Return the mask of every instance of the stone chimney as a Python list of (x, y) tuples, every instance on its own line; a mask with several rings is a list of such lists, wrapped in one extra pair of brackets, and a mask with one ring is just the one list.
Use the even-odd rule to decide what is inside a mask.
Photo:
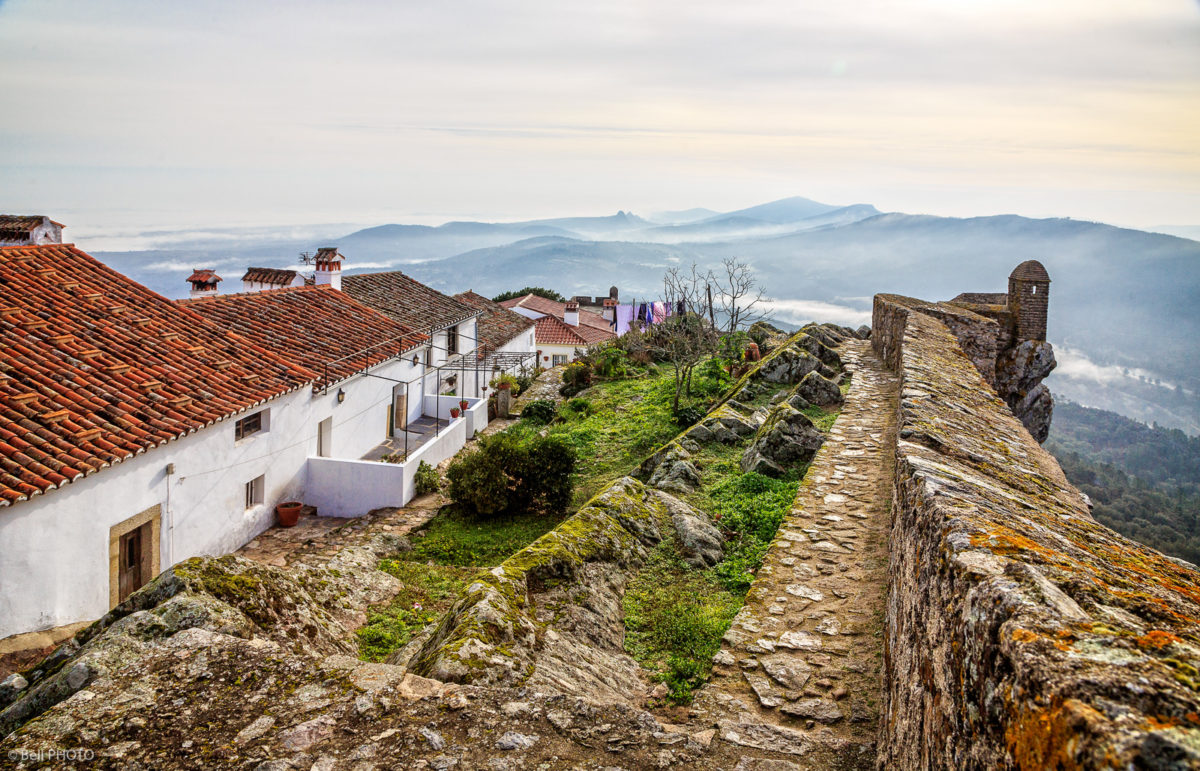
[(605, 320), (611, 322), (615, 319), (615, 311), (618, 304), (618, 300), (611, 298), (605, 298), (602, 302), (603, 308), (602, 315)]
[(335, 247), (325, 247), (318, 249), (315, 258), (315, 285), (329, 285), (338, 290), (341, 290), (341, 263), (344, 258)]
[(564, 312), (563, 321), (570, 326), (579, 326), (579, 303), (574, 301), (566, 303)]
[(192, 288), (189, 295), (191, 298), (215, 296), (218, 294), (217, 283), (223, 279), (211, 269), (194, 269), (193, 274), (187, 279)]

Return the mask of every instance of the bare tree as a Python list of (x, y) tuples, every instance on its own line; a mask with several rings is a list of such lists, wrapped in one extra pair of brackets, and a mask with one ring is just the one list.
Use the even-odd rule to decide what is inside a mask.
[(675, 376), (675, 391), (672, 410), (678, 411), (680, 399), (685, 392), (690, 396), (692, 373), (699, 364), (716, 350), (719, 334), (705, 314), (708, 309), (707, 295), (712, 276), (707, 272), (701, 272), (694, 263), (686, 273), (674, 267), (664, 275), (664, 299), (671, 307), (673, 313), (660, 323), (653, 325), (648, 332), (649, 347), (659, 358), (672, 364)]
[(725, 334), (730, 334), (742, 328), (748, 327), (757, 321), (767, 318), (769, 312), (766, 306), (767, 298), (764, 290), (759, 284), (750, 265), (735, 258), (725, 258), (720, 269), (708, 272), (716, 293), (715, 301)]

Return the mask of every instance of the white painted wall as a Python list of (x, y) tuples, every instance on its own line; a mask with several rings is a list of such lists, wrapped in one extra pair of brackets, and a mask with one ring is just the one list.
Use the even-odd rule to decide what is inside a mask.
[(539, 365), (544, 368), (548, 368), (553, 366), (553, 361), (552, 356), (557, 355), (565, 355), (567, 362), (574, 361), (577, 357), (577, 352), (582, 353), (584, 348), (571, 345), (543, 345), (538, 345), (538, 350), (540, 350)]
[[(332, 455), (356, 459), (387, 438), (387, 413), (394, 382), (358, 375), (323, 394), (314, 394), (307, 387), (277, 398), (263, 406), (218, 423), (41, 496), (0, 509), (0, 637), (97, 618), (109, 609), (109, 528), (155, 505), (162, 505), (160, 557), (163, 568), (196, 555), (217, 555), (232, 552), (274, 523), (274, 504), (286, 499), (308, 500), (307, 458), (316, 454), (318, 423), (333, 416)], [(237, 442), (234, 438), (235, 421), (259, 409), (269, 409), (269, 429)], [(420, 371), (407, 359), (378, 366), (371, 372), (401, 381), (416, 378)], [(250, 509), (245, 508), (245, 484), (260, 475), (265, 477), (264, 502)], [(420, 416), (423, 400), (409, 397), (410, 420)], [(175, 464), (175, 474), (168, 479), (166, 465)], [(347, 395), (341, 404), (336, 401), (339, 388)]]
[[(535, 328), (531, 327), (522, 332), (506, 343), (498, 348), (498, 352), (536, 353), (537, 349), (535, 338)], [(512, 374), (518, 374), (519, 371), (531, 369), (538, 363), (536, 357), (530, 357), (523, 367), (515, 367), (504, 370)], [(489, 373), (483, 384), (494, 377), (496, 373)]]
[(541, 313), (521, 306), (517, 306), (509, 309), (522, 315), (535, 320), (548, 314)]

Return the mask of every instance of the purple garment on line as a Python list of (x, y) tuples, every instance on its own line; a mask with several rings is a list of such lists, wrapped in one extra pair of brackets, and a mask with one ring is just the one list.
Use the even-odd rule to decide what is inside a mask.
[(661, 302), (654, 302), (652, 305), (652, 310), (653, 322), (657, 324), (661, 323), (665, 320), (667, 313), (667, 308), (665, 303)]
[(635, 310), (632, 305), (621, 305), (616, 307), (616, 335), (622, 335), (629, 331), (631, 323), (633, 319)]

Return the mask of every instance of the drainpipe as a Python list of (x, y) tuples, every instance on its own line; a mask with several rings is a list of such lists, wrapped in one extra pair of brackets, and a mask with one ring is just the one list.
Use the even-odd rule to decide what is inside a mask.
[(166, 491), (167, 540), (168, 566), (172, 566), (175, 564), (174, 555), (174, 521), (173, 510), (171, 504), (171, 484), (175, 469), (174, 463), (168, 463), (165, 469), (167, 490)]

